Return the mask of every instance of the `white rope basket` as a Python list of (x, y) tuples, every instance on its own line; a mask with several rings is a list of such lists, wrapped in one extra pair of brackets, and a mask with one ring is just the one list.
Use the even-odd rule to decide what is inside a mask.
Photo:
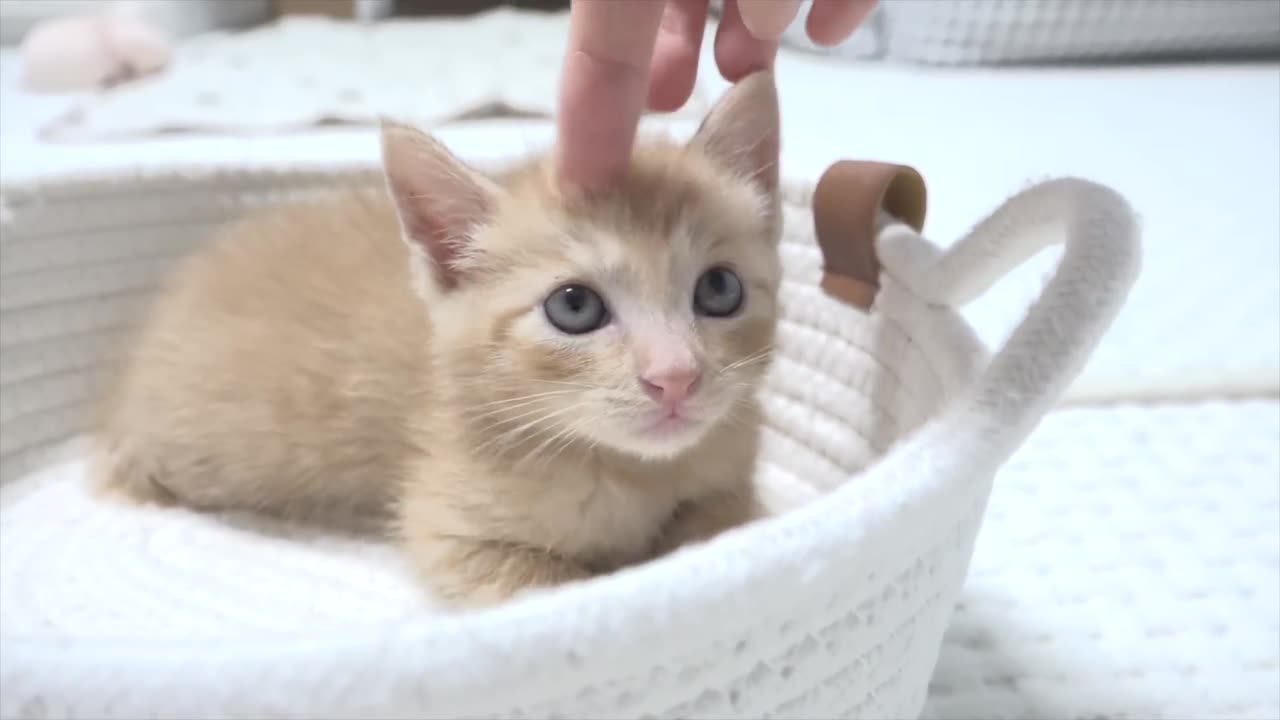
[[(369, 168), (321, 170), (237, 170), (81, 178), (2, 188), (0, 260), (0, 508), (0, 716), (7, 718), (365, 718), (674, 717), (904, 718), (919, 715), (946, 625), (962, 585), (994, 474), (1075, 377), (1123, 302), (1140, 264), (1136, 222), (1124, 199), (1105, 187), (1073, 178), (1046, 182), (1017, 195), (945, 253), (902, 225), (878, 236), (883, 283), (871, 312), (859, 311), (819, 289), (823, 265), (805, 192), (790, 193), (782, 250), (786, 272), (780, 356), (764, 396), (770, 419), (760, 477), (764, 485), (822, 491), (813, 502), (663, 560), (489, 611), (452, 617), (392, 608), (393, 599), (414, 596), (408, 576), (364, 545), (313, 547), (310, 538), (262, 538), (180, 510), (112, 514), (77, 491), (85, 479), (74, 471), (54, 473), (50, 450), (87, 429), (90, 403), (119, 338), (171, 263), (245, 209), (377, 180)], [(991, 358), (956, 311), (1024, 260), (1057, 241), (1066, 244), (1058, 269), (1007, 345)]]

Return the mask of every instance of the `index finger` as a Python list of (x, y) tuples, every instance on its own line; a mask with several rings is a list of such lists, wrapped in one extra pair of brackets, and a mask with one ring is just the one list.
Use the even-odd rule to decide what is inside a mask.
[(649, 69), (665, 3), (654, 0), (574, 0), (571, 6), (568, 49), (562, 70), (557, 116), (558, 163), (561, 180), (588, 191), (607, 185), (623, 173), (628, 165), (639, 121), (648, 93)]

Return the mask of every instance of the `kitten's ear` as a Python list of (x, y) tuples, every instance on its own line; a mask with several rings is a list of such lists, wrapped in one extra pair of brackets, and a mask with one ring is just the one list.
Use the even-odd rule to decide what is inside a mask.
[(690, 144), (699, 148), (724, 168), (753, 181), (761, 191), (771, 195), (777, 192), (779, 183), (780, 114), (774, 77), (772, 71), (764, 70), (748, 75), (729, 88), (707, 115)]
[(430, 261), (432, 278), (440, 288), (446, 291), (457, 287), (464, 273), (464, 264), (475, 230), (489, 219), (499, 190), (491, 181), (469, 168), (440, 142), (418, 129), (383, 119), (381, 123), (382, 158), (388, 189), (399, 215), (403, 236), (412, 249), (424, 255)]

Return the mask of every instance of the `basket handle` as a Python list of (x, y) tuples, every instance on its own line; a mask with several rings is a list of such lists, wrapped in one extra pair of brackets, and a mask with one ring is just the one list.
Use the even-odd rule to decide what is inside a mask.
[(1065, 245), (1060, 264), (1036, 301), (971, 389), (949, 412), (961, 414), (946, 425), (952, 430), (977, 433), (970, 438), (987, 444), (998, 440), (1010, 452), (1021, 443), (1079, 374), (1124, 303), (1141, 267), (1141, 255), (1138, 220), (1128, 203), (1116, 190), (1079, 178), (1062, 178), (1036, 184), (1007, 200), (950, 249), (941, 252), (906, 225), (890, 225), (877, 238), (877, 252), (887, 276), (930, 303), (959, 307), (977, 298), (1001, 278), (1044, 248), (1060, 243)]

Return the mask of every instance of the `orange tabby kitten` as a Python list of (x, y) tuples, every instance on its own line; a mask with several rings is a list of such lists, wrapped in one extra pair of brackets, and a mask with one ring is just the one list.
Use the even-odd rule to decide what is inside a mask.
[(587, 197), (561, 190), (549, 160), (535, 161), (494, 180), (467, 167), (427, 134), (388, 123), (382, 133), (387, 192), (354, 193), (334, 202), (275, 210), (247, 219), (178, 270), (162, 293), (111, 393), (98, 432), (98, 473), (105, 487), (134, 498), (213, 510), (244, 509), (325, 522), (369, 517), (391, 520), (428, 585), (446, 600), (471, 606), (499, 601), (523, 590), (580, 579), (647, 559), (752, 519), (759, 511), (752, 479), (760, 420), (755, 394), (769, 361), (775, 331), (779, 282), (778, 107), (772, 75), (759, 72), (728, 91), (687, 146), (652, 141), (637, 148), (628, 177), (611, 191)]

